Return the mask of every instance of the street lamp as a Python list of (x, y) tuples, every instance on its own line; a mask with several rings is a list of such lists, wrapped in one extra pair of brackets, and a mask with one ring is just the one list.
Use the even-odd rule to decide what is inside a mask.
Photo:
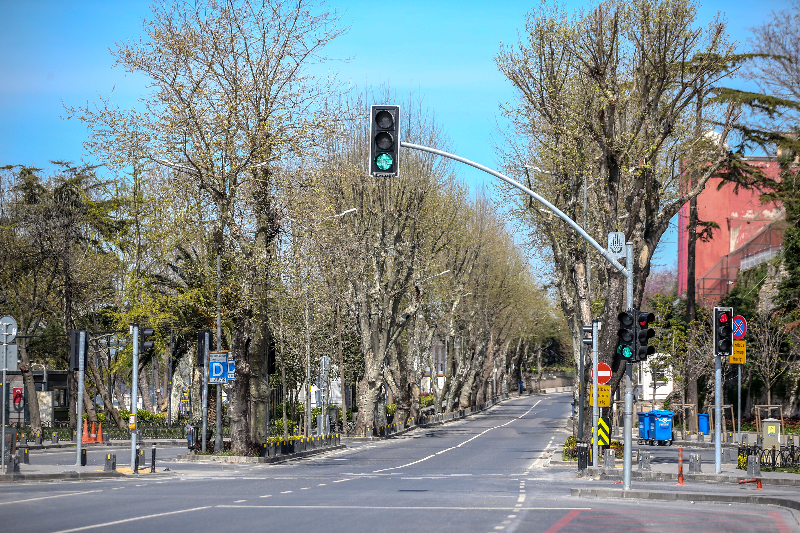
[[(310, 436), (311, 432), (310, 384), (310, 367), (311, 336), (310, 327), (310, 313), (308, 296), (305, 300), (306, 305), (304, 315), (306, 328), (306, 368), (305, 405), (306, 416), (305, 433), (306, 437)], [(293, 218), (288, 216), (284, 216), (306, 230), (310, 239), (313, 233), (312, 227), (328, 219), (339, 218), (349, 213), (357, 211), (357, 208), (350, 208), (338, 214), (325, 217), (308, 226), (299, 223)]]

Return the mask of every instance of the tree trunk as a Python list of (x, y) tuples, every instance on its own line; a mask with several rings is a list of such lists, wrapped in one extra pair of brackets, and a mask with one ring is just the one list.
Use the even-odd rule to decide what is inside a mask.
[(96, 412), (94, 406), (94, 404), (88, 392), (88, 387), (84, 384), (83, 393), (83, 397), (85, 412), (90, 423), (95, 423), (98, 421)]
[(19, 354), (22, 362), (21, 368), (23, 377), (23, 381), (27, 395), (31, 429), (33, 434), (41, 433), (41, 421), (39, 405), (36, 389), (29, 356), (27, 351), (28, 339), (19, 338), (17, 342)]
[[(113, 401), (109, 395), (106, 386), (99, 386), (98, 389), (104, 404), (106, 413), (111, 416), (116, 424), (121, 430), (127, 428), (126, 421), (123, 421), (117, 409), (113, 405)], [(88, 361), (89, 370), (95, 383), (102, 383), (99, 370), (93, 358), (89, 356)], [(104, 359), (101, 355), (100, 360)]]
[(147, 375), (148, 373), (144, 364), (140, 365), (138, 382), (139, 390), (139, 395), (142, 400), (142, 404), (144, 409), (150, 412), (154, 412), (150, 391), (149, 381)]

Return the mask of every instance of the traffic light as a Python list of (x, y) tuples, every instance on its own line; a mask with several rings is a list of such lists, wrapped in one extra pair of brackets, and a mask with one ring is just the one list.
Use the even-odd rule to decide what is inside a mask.
[(593, 326), (581, 326), (582, 334), (582, 343), (588, 346), (591, 346), (593, 342), (592, 336), (593, 336)]
[(649, 323), (655, 321), (655, 316), (653, 313), (643, 312), (638, 313), (638, 318), (636, 332), (637, 344), (636, 355), (635, 359), (638, 361), (646, 361), (648, 356), (655, 354), (655, 348), (652, 346), (648, 346), (649, 339), (655, 336), (655, 331), (651, 328), (649, 328)]
[(369, 175), (373, 177), (399, 177), (399, 150), (400, 146), (399, 129), (400, 107), (395, 105), (371, 105)]
[(155, 331), (151, 328), (139, 328), (140, 339), (138, 345), (140, 354), (143, 354), (154, 347), (154, 340), (150, 340), (153, 336)]
[(732, 308), (724, 307), (714, 307), (714, 350), (715, 356), (728, 357), (732, 356)]
[(617, 355), (626, 361), (632, 361), (634, 355), (635, 339), (635, 323), (634, 318), (635, 314), (635, 310), (628, 310), (618, 314), (618, 318), (620, 325), (618, 332), (618, 343), (616, 351)]
[[(80, 359), (79, 355), (80, 349), (80, 335), (81, 331), (86, 331), (83, 328), (79, 330), (74, 329), (70, 331), (70, 358), (69, 369), (75, 371), (80, 371)], [(83, 356), (84, 362), (84, 369), (87, 369), (87, 356), (89, 348), (88, 337), (88, 333), (85, 333), (84, 338)]]

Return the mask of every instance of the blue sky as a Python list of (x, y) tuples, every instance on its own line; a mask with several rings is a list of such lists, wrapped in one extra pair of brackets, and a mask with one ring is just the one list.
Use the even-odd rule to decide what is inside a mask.
[[(378, 11), (379, 1), (333, 1), (328, 5), (339, 12), (350, 31), (329, 46), (329, 56), (352, 60), (331, 63), (326, 67), (338, 71), (339, 78), (359, 86), (388, 84), (401, 95), (413, 91), (421, 95), (451, 139), (454, 152), (494, 168), (496, 162), (492, 141), (503, 126), (498, 107), (513, 98), (513, 92), (496, 67), (493, 59), (501, 44), (516, 42), (519, 29), (524, 28), (525, 13), (537, 6), (539, 1), (422, 1), (386, 2), (385, 14)], [(113, 102), (125, 108), (134, 105), (135, 98), (145, 90), (145, 80), (114, 67), (108, 49), (117, 41), (137, 38), (141, 33), (141, 21), (149, 15), (151, 1), (82, 1), (0, 0), (0, 20), (4, 21), (0, 39), (0, 165), (17, 164), (44, 166), (52, 159), (93, 161), (91, 154), (85, 154), (81, 144), (86, 138), (85, 125), (64, 119), (64, 105), (80, 105), (111, 95)], [(771, 11), (785, 8), (786, 1), (768, 0), (756, 1), (703, 1), (698, 18), (705, 25), (720, 11), (725, 13), (732, 38), (743, 44), (750, 33), (745, 29), (764, 21)], [(674, 229), (666, 234), (654, 263), (673, 265), (676, 261), (677, 235)], [(474, 191), (484, 186), (491, 192), (492, 177), (465, 166), (461, 174)], [(588, 2), (568, 0), (567, 7), (589, 6)], [(380, 30), (388, 25), (399, 30), (385, 35)]]

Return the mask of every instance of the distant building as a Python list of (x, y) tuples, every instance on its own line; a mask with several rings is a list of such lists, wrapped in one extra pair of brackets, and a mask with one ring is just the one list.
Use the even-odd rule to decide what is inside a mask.
[[(738, 193), (734, 193), (734, 184), (727, 183), (719, 187), (723, 179), (715, 177), (710, 179), (702, 193), (698, 197), (698, 217), (700, 221), (714, 221), (720, 228), (713, 230), (713, 238), (709, 242), (697, 241), (695, 277), (698, 305), (711, 306), (720, 301), (730, 290), (735, 283), (739, 270), (750, 268), (766, 261), (780, 253), (783, 236), (785, 212), (781, 204), (773, 202), (761, 203), (759, 191), (740, 188)], [(687, 264), (689, 203), (679, 211), (678, 234), (678, 294), (685, 294), (688, 284)], [(744, 160), (763, 171), (768, 177), (775, 178), (780, 174), (777, 159), (768, 157), (748, 157)]]

